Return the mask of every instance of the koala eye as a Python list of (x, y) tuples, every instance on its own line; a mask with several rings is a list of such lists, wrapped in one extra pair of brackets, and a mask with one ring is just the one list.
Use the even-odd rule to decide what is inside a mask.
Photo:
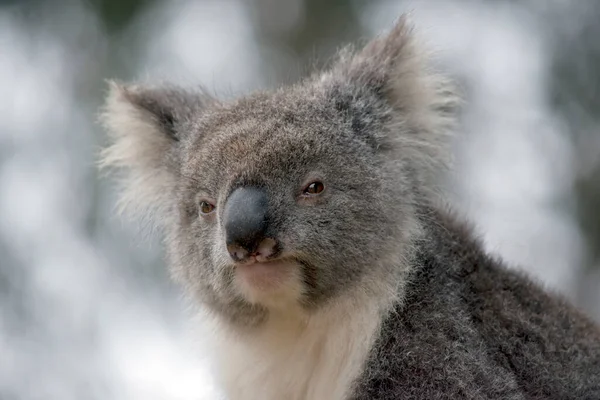
[(203, 214), (209, 214), (213, 212), (215, 208), (216, 207), (212, 204), (204, 200), (203, 200), (199, 202), (199, 209), (202, 215)]
[(316, 181), (311, 183), (305, 188), (303, 193), (306, 195), (317, 195), (321, 193), (324, 189), (324, 185), (321, 181)]

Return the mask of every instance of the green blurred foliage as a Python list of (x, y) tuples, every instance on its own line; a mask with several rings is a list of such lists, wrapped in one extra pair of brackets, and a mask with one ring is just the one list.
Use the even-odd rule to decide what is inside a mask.
[[(574, 27), (567, 27), (563, 24), (554, 24), (556, 31), (550, 33), (555, 39), (553, 43), (554, 57), (551, 68), (552, 73), (550, 78), (551, 96), (550, 100), (558, 112), (566, 121), (570, 129), (571, 137), (577, 150), (584, 155), (590, 142), (599, 143), (597, 137), (600, 133), (597, 129), (600, 124), (600, 41), (600, 1), (590, 0), (587, 4), (587, 16), (579, 21), (581, 25)], [(600, 268), (600, 159), (582, 161), (592, 165), (591, 170), (582, 175), (576, 180), (574, 188), (575, 204), (575, 216), (578, 220), (589, 249), (588, 259), (586, 266), (592, 268)], [(559, 30), (564, 29), (574, 29), (576, 33)], [(598, 157), (600, 153), (592, 154), (586, 157)]]
[(127, 26), (139, 12), (156, 1), (157, 0), (88, 0), (91, 6), (93, 6), (97, 11), (98, 16), (102, 19), (109, 32), (113, 32), (118, 31)]

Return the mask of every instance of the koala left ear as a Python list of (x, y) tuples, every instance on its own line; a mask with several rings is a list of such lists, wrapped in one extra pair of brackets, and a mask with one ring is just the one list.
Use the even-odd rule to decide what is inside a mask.
[(341, 109), (351, 116), (355, 132), (379, 149), (398, 149), (393, 154), (406, 160), (419, 175), (418, 179), (425, 186), (436, 180), (440, 170), (446, 169), (452, 158), (449, 149), (451, 134), (454, 129), (460, 102), (453, 83), (448, 79), (434, 72), (426, 48), (420, 44), (404, 14), (387, 34), (377, 37), (355, 53), (350, 47), (341, 51), (338, 61), (331, 68), (319, 77), (318, 82), (336, 102), (341, 102)]
[(407, 16), (402, 15), (389, 33), (373, 39), (357, 52), (352, 52), (350, 48), (342, 51), (338, 62), (330, 73), (331, 77), (341, 77), (344, 83), (350, 83), (364, 93), (374, 94), (387, 102), (402, 118), (402, 123), (414, 131), (432, 130), (437, 131), (452, 125), (459, 103), (454, 86), (450, 81), (432, 71), (426, 48), (419, 43)]
[(109, 145), (101, 153), (100, 167), (116, 167), (123, 171), (123, 193), (120, 206), (133, 206), (134, 211), (145, 211), (160, 209), (167, 204), (166, 198), (173, 193), (178, 166), (178, 159), (176, 151), (179, 142), (189, 134), (191, 122), (201, 114), (209, 101), (208, 97), (202, 94), (167, 85), (160, 86), (126, 85), (109, 82), (109, 92), (101, 114), (101, 120), (107, 131), (109, 138)]

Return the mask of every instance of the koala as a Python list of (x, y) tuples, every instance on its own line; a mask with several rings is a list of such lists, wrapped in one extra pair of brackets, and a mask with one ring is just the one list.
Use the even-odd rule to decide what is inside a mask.
[(258, 91), (230, 101), (221, 101), (200, 88), (184, 88), (166, 83), (111, 83), (102, 115), (110, 143), (102, 152), (102, 165), (119, 171), (124, 209), (155, 223), (164, 234), (169, 270), (200, 310), (211, 334), (209, 350), (218, 385), (230, 400), (505, 399), (600, 399), (600, 328), (561, 296), (546, 291), (540, 284), (485, 251), (472, 228), (445, 204), (437, 181), (451, 163), (449, 145), (461, 101), (451, 81), (435, 71), (409, 20), (403, 15), (388, 33), (378, 36), (361, 48), (345, 47), (330, 65), (292, 85), (269, 91)]

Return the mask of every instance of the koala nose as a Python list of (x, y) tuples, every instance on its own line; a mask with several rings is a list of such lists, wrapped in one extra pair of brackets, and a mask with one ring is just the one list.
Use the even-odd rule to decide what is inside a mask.
[(254, 187), (240, 187), (233, 191), (226, 202), (223, 217), (223, 221), (227, 248), (232, 259), (236, 261), (243, 261), (253, 255), (266, 258), (275, 253), (277, 244), (274, 239), (266, 237), (268, 225), (268, 199), (264, 190)]

